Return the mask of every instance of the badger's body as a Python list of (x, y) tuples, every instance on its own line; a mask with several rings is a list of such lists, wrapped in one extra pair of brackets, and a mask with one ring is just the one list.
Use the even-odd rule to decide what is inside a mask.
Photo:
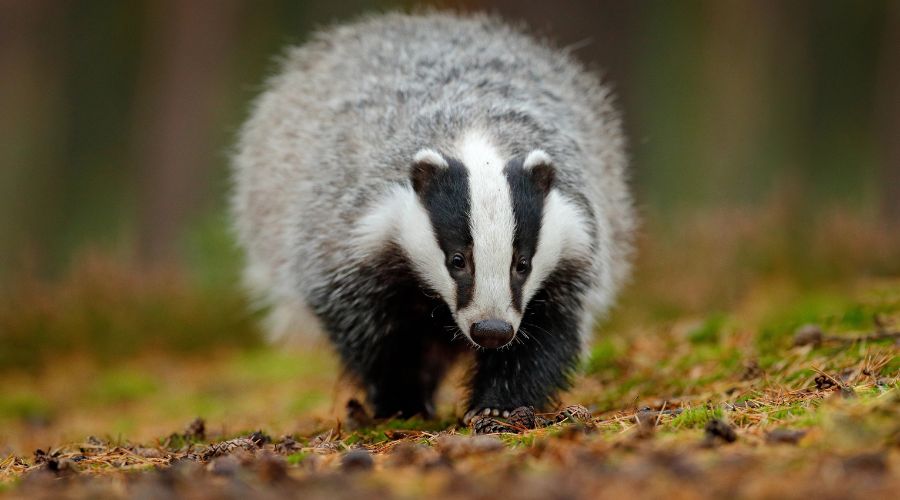
[(624, 137), (608, 91), (564, 52), (555, 51), (492, 18), (433, 14), (418, 16), (391, 14), (320, 32), (310, 43), (289, 52), (278, 75), (271, 80), (242, 131), (234, 162), (233, 212), (240, 241), (247, 254), (247, 284), (272, 307), (269, 326), (275, 336), (320, 325), (337, 348), (347, 370), (360, 380), (377, 415), (431, 413), (433, 392), (451, 362), (462, 352), (474, 352), (467, 414), (489, 410), (502, 412), (524, 405), (547, 407), (568, 383), (596, 315), (607, 309), (627, 272), (632, 213), (625, 177)]

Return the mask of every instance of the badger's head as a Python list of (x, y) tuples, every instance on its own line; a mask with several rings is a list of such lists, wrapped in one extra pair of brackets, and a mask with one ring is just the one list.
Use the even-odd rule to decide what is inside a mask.
[(483, 133), (470, 133), (463, 137), (451, 152), (427, 148), (419, 150), (411, 160), (408, 190), (395, 192), (378, 214), (372, 214), (364, 224), (370, 234), (373, 227), (392, 227), (393, 239), (409, 257), (416, 272), (447, 304), (461, 332), (474, 343), (484, 348), (499, 348), (512, 342), (520, 328), (526, 306), (561, 260), (572, 252), (586, 253), (590, 243), (585, 218), (577, 207), (555, 189), (556, 169), (550, 156), (538, 149), (504, 158)]

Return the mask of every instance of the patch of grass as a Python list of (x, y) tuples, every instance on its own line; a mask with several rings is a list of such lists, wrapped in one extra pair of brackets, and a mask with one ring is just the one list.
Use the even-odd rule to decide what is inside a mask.
[(53, 413), (52, 408), (46, 399), (31, 391), (27, 390), (21, 390), (15, 392), (4, 394), (0, 394), (0, 419), (13, 419), (28, 422), (45, 422), (50, 420)]
[(738, 368), (741, 360), (741, 353), (734, 349), (727, 349), (714, 345), (696, 345), (682, 355), (672, 361), (672, 366), (680, 370), (688, 370), (700, 364), (715, 362), (723, 371), (732, 372)]
[(19, 478), (14, 478), (10, 480), (0, 480), (0, 494), (7, 493), (13, 491), (18, 485), (22, 480)]
[(629, 396), (633, 393), (643, 394), (644, 390), (652, 381), (642, 374), (634, 374), (622, 380), (616, 382), (599, 395), (595, 395), (596, 399), (592, 402), (600, 412), (609, 411), (620, 407), (624, 404), (628, 403)]
[(361, 432), (406, 431), (439, 431), (447, 428), (454, 424), (454, 419), (450, 418), (427, 420), (417, 416), (406, 419), (400, 419), (394, 418), (381, 421), (374, 426), (369, 428), (360, 429)]
[(797, 301), (784, 305), (778, 303), (763, 321), (760, 327), (757, 339), (757, 346), (761, 351), (768, 352), (783, 347), (791, 339), (794, 332), (799, 326), (809, 323), (816, 323), (825, 326), (832, 323), (834, 315), (848, 307), (846, 299), (827, 294), (809, 294)]
[(859, 304), (855, 304), (846, 308), (840, 318), (836, 321), (837, 325), (844, 329), (851, 330), (871, 329), (874, 326), (873, 319), (875, 313), (877, 312), (865, 306)]
[(897, 417), (900, 403), (900, 393), (895, 393), (860, 400), (833, 400), (824, 405), (821, 412), (821, 425), (827, 443), (837, 449), (846, 450), (862, 450), (893, 446), (900, 435), (900, 421)]
[(328, 401), (329, 396), (325, 392), (314, 390), (309, 390), (300, 393), (292, 399), (289, 405), (290, 412), (302, 413), (317, 407)]
[(792, 427), (801, 428), (811, 428), (819, 426), (822, 421), (822, 416), (820, 411), (815, 407), (811, 407), (805, 412), (794, 416), (789, 421)]
[(803, 403), (798, 403), (776, 410), (768, 415), (770, 419), (779, 421), (787, 419), (791, 417), (800, 416), (809, 413), (809, 407)]
[(414, 417), (407, 419), (390, 419), (378, 425), (378, 428), (390, 430), (425, 430), (433, 427), (434, 422), (429, 422), (419, 417)]
[(700, 325), (693, 329), (688, 334), (688, 340), (693, 344), (713, 344), (718, 343), (721, 331), (727, 320), (727, 316), (720, 313), (716, 313), (707, 317)]
[(843, 296), (826, 293), (811, 293), (792, 303), (776, 306), (762, 322), (757, 339), (757, 347), (761, 352), (772, 353), (789, 346), (795, 331), (804, 324), (818, 324), (824, 331), (833, 333), (848, 331), (852, 332), (871, 331), (875, 328), (874, 319), (878, 314), (897, 312), (897, 306), (890, 302), (862, 303)]
[(500, 435), (500, 439), (508, 446), (513, 447), (531, 447), (535, 444), (536, 436), (534, 432), (527, 432), (529, 433), (519, 434), (505, 433)]
[(156, 403), (161, 411), (172, 414), (201, 415), (205, 418), (212, 419), (223, 418), (227, 413), (228, 408), (233, 405), (233, 400), (227, 392), (209, 387), (177, 394), (165, 394)]
[(304, 452), (296, 452), (284, 457), (288, 464), (293, 465), (297, 465), (303, 462), (307, 458), (309, 454)]
[(617, 363), (623, 353), (623, 350), (614, 337), (604, 336), (597, 341), (592, 348), (590, 354), (585, 362), (584, 368), (584, 372), (589, 375), (604, 374), (602, 375), (612, 376), (616, 375), (619, 371)]
[(116, 436), (126, 436), (133, 433), (138, 424), (137, 419), (131, 416), (123, 416), (112, 421), (109, 427), (109, 433)]
[(256, 383), (272, 383), (322, 373), (328, 373), (334, 371), (334, 365), (330, 358), (322, 355), (321, 351), (306, 353), (289, 350), (283, 350), (265, 348), (261, 349), (253, 349), (240, 354), (231, 365), (230, 370), (236, 379)]
[(36, 371), (49, 360), (73, 352), (86, 353), (100, 362), (117, 361), (150, 349), (163, 349), (174, 352), (191, 353), (204, 352), (219, 346), (250, 346), (259, 344), (260, 338), (254, 315), (248, 313), (247, 303), (240, 291), (233, 287), (210, 290), (189, 282), (183, 276), (170, 272), (142, 273), (107, 257), (88, 256), (78, 260), (67, 277), (55, 283), (47, 283), (35, 278), (23, 277), (16, 288), (0, 297), (0, 370), (25, 369)]
[(169, 450), (177, 450), (182, 449), (191, 444), (193, 444), (200, 441), (191, 438), (179, 433), (174, 433), (164, 439), (158, 439), (157, 442), (159, 445), (166, 444)]
[(95, 383), (90, 390), (91, 399), (100, 404), (116, 404), (136, 400), (154, 394), (159, 388), (156, 379), (148, 374), (129, 370), (118, 370), (105, 373)]
[(897, 377), (900, 373), (900, 355), (896, 355), (881, 369), (880, 374), (885, 377)]
[(360, 429), (351, 434), (346, 438), (343, 441), (346, 445), (351, 446), (355, 444), (365, 444), (372, 445), (382, 443), (388, 441), (389, 438), (385, 431), (380, 429)]
[(711, 419), (723, 417), (723, 410), (720, 408), (708, 409), (704, 407), (699, 407), (695, 408), (687, 408), (665, 425), (671, 429), (686, 429), (701, 428), (707, 424)]

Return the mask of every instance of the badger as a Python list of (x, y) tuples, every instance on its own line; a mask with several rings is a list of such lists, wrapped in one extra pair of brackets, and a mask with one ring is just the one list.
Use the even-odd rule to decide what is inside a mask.
[(268, 307), (267, 327), (274, 338), (315, 328), (325, 333), (339, 355), (346, 373), (358, 382), (375, 417), (434, 415), (434, 391), (454, 362), (467, 357), (464, 421), (478, 415), (505, 415), (523, 405), (545, 410), (559, 403), (559, 393), (569, 387), (596, 318), (609, 308), (628, 271), (634, 217), (626, 172), (626, 143), (612, 91), (568, 53), (493, 16), (434, 12), (415, 14), (381, 14), (321, 30), (302, 46), (287, 50), (276, 74), (267, 81), (239, 135), (233, 159), (232, 213), (238, 241), (246, 256), (245, 279), (252, 293)]

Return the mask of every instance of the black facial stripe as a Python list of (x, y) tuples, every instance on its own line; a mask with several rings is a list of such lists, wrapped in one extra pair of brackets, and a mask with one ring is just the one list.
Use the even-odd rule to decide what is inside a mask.
[(516, 158), (507, 164), (504, 171), (510, 186), (512, 205), (516, 226), (513, 245), (513, 260), (511, 264), (510, 282), (513, 304), (517, 311), (521, 312), (523, 308), (522, 299), (522, 289), (528, 273), (520, 277), (515, 271), (516, 264), (520, 258), (525, 258), (530, 262), (536, 251), (541, 224), (545, 192), (542, 188), (523, 167), (524, 158)]
[[(474, 290), (474, 262), (471, 255), (472, 239), (469, 221), (470, 199), (467, 169), (457, 160), (445, 157), (450, 167), (436, 169), (426, 188), (419, 195), (428, 213), (440, 247), (445, 254), (445, 261), (448, 265), (448, 271), (457, 284), (457, 308), (461, 309), (471, 301)], [(455, 253), (462, 253), (467, 262), (467, 270), (455, 272), (449, 262)]]

